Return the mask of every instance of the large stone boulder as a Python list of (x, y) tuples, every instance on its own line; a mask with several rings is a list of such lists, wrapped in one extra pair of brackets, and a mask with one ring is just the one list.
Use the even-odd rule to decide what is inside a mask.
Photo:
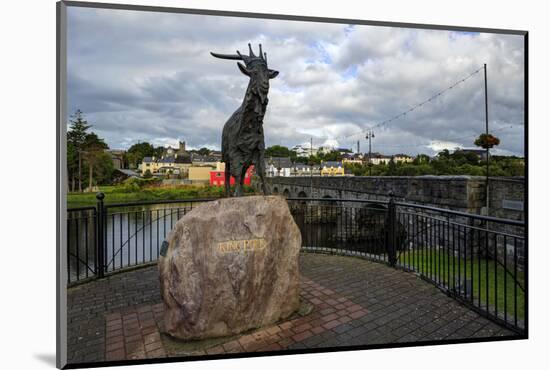
[(165, 305), (165, 331), (172, 336), (183, 339), (201, 339), (211, 337), (232, 335), (254, 328), (265, 326), (287, 317), (299, 308), (299, 280), (298, 257), (301, 244), (301, 234), (289, 210), (286, 200), (279, 196), (249, 196), (221, 199), (203, 204), (189, 212), (178, 221), (170, 233), (159, 260), (161, 294)]

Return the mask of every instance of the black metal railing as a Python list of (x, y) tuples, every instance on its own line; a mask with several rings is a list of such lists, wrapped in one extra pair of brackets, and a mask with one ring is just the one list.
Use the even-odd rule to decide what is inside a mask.
[[(522, 222), (483, 216), (414, 204), (395, 201), (390, 193), (387, 201), (374, 201), (354, 199), (310, 198), (287, 198), (289, 207), (302, 235), (302, 249), (307, 252), (331, 253), (358, 256), (416, 273), (451, 296), (484, 315), (520, 333), (525, 331), (526, 281), (525, 226)], [(104, 205), (103, 195), (99, 192), (97, 206), (68, 209), (68, 283), (72, 284), (105, 275), (128, 268), (154, 262), (158, 259), (162, 244), (177, 220), (197, 205), (213, 199), (196, 199), (142, 202)]]
[(97, 193), (97, 207), (84, 207), (68, 209), (68, 283), (72, 284), (85, 281), (91, 278), (101, 278), (110, 273), (121, 270), (157, 261), (163, 241), (165, 240), (177, 220), (198, 204), (208, 201), (213, 199), (197, 199), (153, 201), (113, 204), (104, 204), (104, 193)]

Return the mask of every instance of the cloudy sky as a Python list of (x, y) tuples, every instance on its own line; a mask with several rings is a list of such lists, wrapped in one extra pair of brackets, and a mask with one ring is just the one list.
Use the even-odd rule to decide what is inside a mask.
[(524, 77), (524, 49), (522, 36), (438, 31), (385, 27), (129, 11), (68, 7), (68, 91), (69, 115), (78, 109), (83, 111), (96, 132), (114, 149), (124, 149), (139, 141), (148, 141), (158, 145), (176, 145), (178, 139), (186, 141), (189, 148), (220, 148), (222, 126), (241, 102), (249, 79), (238, 71), (235, 61), (217, 59), (210, 56), (209, 51), (224, 53), (247, 52), (247, 43), (262, 44), (271, 68), (280, 71), (279, 77), (271, 81), (268, 110), (264, 122), (266, 145), (284, 145), (289, 147), (313, 140), (314, 146), (331, 145), (355, 149), (359, 139), (362, 152), (367, 149), (364, 130), (376, 125), (372, 151), (384, 153), (433, 154), (444, 148), (473, 147), (474, 138), (485, 130), (483, 70), (441, 95), (404, 116), (383, 125), (379, 124), (411, 108), (474, 72), (487, 63), (490, 129), (501, 139), (499, 154), (523, 155)]

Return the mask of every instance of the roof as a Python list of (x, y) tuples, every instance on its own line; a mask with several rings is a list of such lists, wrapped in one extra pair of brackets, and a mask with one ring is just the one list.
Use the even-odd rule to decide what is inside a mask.
[(355, 154), (347, 153), (342, 156), (343, 159), (352, 160), (361, 160), (361, 155), (357, 153)]
[(292, 167), (292, 162), (289, 157), (272, 157), (268, 159), (268, 163), (278, 168), (288, 168)]
[(118, 171), (130, 177), (138, 177), (139, 175), (135, 171), (127, 169), (115, 169), (115, 171)]
[(168, 156), (170, 157), (165, 157), (161, 158), (156, 162), (160, 163), (173, 163), (175, 162), (175, 158), (172, 156)]
[(325, 161), (327, 162), (323, 162), (322, 165), (324, 167), (342, 167), (342, 162), (336, 161)]
[(188, 163), (188, 164), (192, 163), (191, 158), (189, 155), (185, 155), (179, 154), (181, 155), (177, 155), (174, 159), (174, 163)]
[(217, 162), (219, 159), (219, 157), (210, 155), (205, 156), (203, 155), (193, 154), (192, 157), (191, 156), (193, 162)]
[(293, 168), (301, 170), (302, 169), (311, 169), (312, 166), (305, 164), (301, 163), (297, 163), (293, 165)]
[(144, 157), (142, 161), (143, 162), (153, 162), (153, 161), (152, 157), (151, 157), (147, 156), (149, 157)]

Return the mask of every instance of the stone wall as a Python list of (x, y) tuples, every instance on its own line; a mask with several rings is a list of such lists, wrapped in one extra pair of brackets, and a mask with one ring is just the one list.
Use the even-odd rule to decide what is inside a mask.
[[(486, 178), (471, 176), (430, 176), (408, 177), (318, 177), (280, 177), (268, 178), (268, 186), (272, 192), (295, 198), (305, 197), (318, 198), (335, 198), (373, 200), (388, 200), (388, 192), (393, 191), (397, 201), (399, 201), (476, 214), (485, 214), (486, 198)], [(524, 204), (524, 177), (515, 178), (489, 178), (489, 216), (524, 221), (524, 210), (521, 209)], [(467, 240), (473, 240), (473, 252), (494, 256), (494, 248), (496, 244), (497, 257), (502, 263), (506, 259), (508, 266), (515, 264), (514, 259), (519, 265), (519, 269), (523, 270), (525, 246), (523, 239), (504, 238), (501, 234), (496, 237), (491, 232), (488, 243), (488, 252), (484, 239), (484, 234), (470, 230), (468, 234), (455, 236), (458, 245), (465, 245)], [(488, 228), (498, 233), (505, 233), (522, 237), (525, 232), (524, 228), (500, 223), (490, 223)], [(455, 216), (450, 218), (456, 223), (476, 228), (485, 227), (483, 222), (465, 217)], [(452, 243), (444, 237), (438, 243), (442, 249)], [(459, 253), (470, 255), (469, 249)], [(252, 181), (253, 186), (258, 186), (257, 182)]]
[[(320, 177), (275, 177), (267, 179), (271, 191), (290, 197), (325, 197), (338, 198), (388, 200), (388, 193), (392, 190), (397, 200), (478, 214), (482, 213), (485, 206), (486, 193), (485, 188), (486, 178), (477, 176), (429, 176), (407, 177), (390, 176), (376, 177)], [(523, 211), (509, 209), (524, 201), (524, 178), (490, 178), (489, 194), (490, 198), (490, 215), (496, 217), (523, 220)], [(253, 181), (253, 186), (258, 186), (257, 182)]]
[(490, 178), (489, 185), (490, 215), (496, 217), (524, 221), (525, 199), (524, 201), (525, 183), (523, 178), (518, 177), (516, 178)]

